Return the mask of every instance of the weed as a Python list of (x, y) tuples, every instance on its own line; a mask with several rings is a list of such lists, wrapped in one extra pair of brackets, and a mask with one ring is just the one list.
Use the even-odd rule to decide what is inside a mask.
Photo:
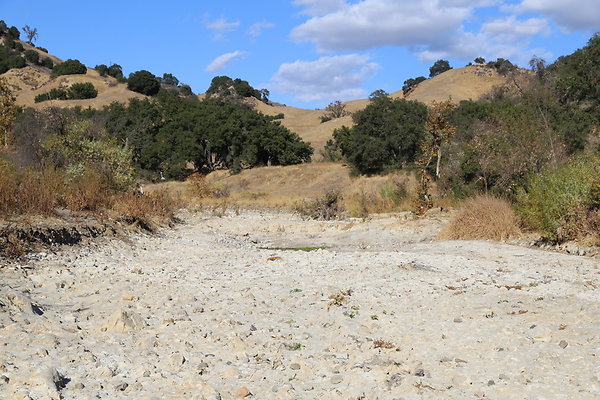
[(324, 220), (340, 219), (345, 211), (341, 203), (342, 201), (342, 196), (340, 192), (336, 190), (331, 190), (321, 197), (299, 203), (295, 207), (295, 211), (299, 213), (300, 215), (311, 219)]
[(379, 316), (377, 315), (372, 315), (369, 317), (373, 320), (379, 320)]
[(286, 346), (287, 350), (292, 351), (296, 351), (302, 349), (303, 345), (300, 343), (295, 343), (287, 345)]
[(345, 311), (342, 313), (345, 317), (346, 316), (350, 318), (355, 318), (358, 313), (356, 312), (351, 312)]
[(382, 340), (375, 340), (374, 343), (374, 348), (378, 348), (391, 349), (395, 347), (396, 346), (392, 343), (388, 341)]
[(351, 296), (352, 292), (352, 289), (347, 289), (349, 290), (339, 292), (331, 295), (329, 297), (330, 300), (327, 306), (327, 308), (328, 312), (331, 307), (331, 306), (335, 306), (339, 307), (346, 303), (348, 301), (347, 297)]
[(298, 293), (302, 292), (302, 289), (296, 288), (289, 291), (292, 293)]

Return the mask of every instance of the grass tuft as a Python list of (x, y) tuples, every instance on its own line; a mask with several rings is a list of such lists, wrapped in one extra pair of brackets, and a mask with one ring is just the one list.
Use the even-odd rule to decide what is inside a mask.
[(439, 235), (439, 239), (444, 240), (505, 240), (511, 238), (520, 236), (521, 232), (519, 227), (520, 223), (519, 219), (507, 201), (490, 195), (479, 195), (465, 201), (457, 213)]

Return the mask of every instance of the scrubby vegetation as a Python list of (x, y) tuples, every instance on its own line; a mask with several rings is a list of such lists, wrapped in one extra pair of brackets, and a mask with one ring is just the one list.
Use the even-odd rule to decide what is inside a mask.
[(246, 81), (238, 78), (234, 79), (227, 76), (218, 76), (212, 79), (210, 87), (207, 89), (206, 94), (209, 97), (219, 97), (231, 100), (238, 101), (246, 98), (253, 97), (264, 102), (268, 102), (269, 92), (267, 89), (261, 89), (259, 90), (254, 88)]
[(600, 244), (600, 154), (578, 156), (572, 161), (555, 168), (548, 167), (538, 174), (530, 175), (525, 185), (518, 190), (517, 197), (518, 209), (527, 225), (539, 231), (549, 240), (553, 242), (562, 242), (575, 239), (588, 240), (595, 244)]
[(346, 110), (346, 106), (340, 100), (336, 100), (328, 105), (325, 109), (325, 112), (320, 118), (321, 123), (323, 123), (331, 120), (340, 118), (351, 114)]
[(75, 83), (66, 90), (59, 88), (51, 89), (49, 92), (40, 94), (35, 97), (35, 102), (37, 103), (50, 100), (68, 100), (89, 99), (97, 97), (98, 91), (91, 82), (85, 82), (81, 83)]
[(52, 74), (57, 76), (64, 75), (82, 74), (86, 74), (87, 70), (86, 66), (76, 59), (69, 59), (55, 66), (54, 66)]

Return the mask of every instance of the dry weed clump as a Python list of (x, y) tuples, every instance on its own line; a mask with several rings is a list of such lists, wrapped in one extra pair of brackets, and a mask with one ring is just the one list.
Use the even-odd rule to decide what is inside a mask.
[(514, 237), (518, 237), (521, 233), (519, 219), (507, 201), (490, 195), (479, 195), (465, 201), (457, 213), (439, 235), (439, 239), (444, 240), (503, 240)]
[(319, 220), (329, 220), (341, 218), (345, 211), (342, 202), (343, 198), (340, 192), (336, 190), (330, 190), (323, 196), (313, 199), (306, 200), (297, 204), (294, 208), (294, 210), (304, 217)]
[(112, 209), (119, 215), (126, 220), (137, 221), (144, 221), (148, 224), (150, 219), (158, 219), (158, 223), (172, 220), (176, 211), (181, 205), (179, 199), (175, 197), (165, 190), (159, 190), (148, 194), (134, 193), (119, 193), (114, 196)]
[(101, 212), (107, 210), (111, 210), (117, 213), (119, 217), (148, 220), (156, 218), (162, 222), (172, 219), (176, 210), (180, 207), (180, 200), (165, 191), (158, 191), (146, 195), (129, 191), (119, 191), (111, 188), (101, 174), (91, 170), (85, 172), (80, 176), (75, 178), (56, 168), (44, 166), (37, 169), (17, 169), (4, 160), (0, 159), (0, 217), (14, 216), (53, 215), (58, 207), (74, 211)]
[(407, 176), (398, 176), (396, 175), (386, 179), (384, 182), (375, 185), (362, 182), (357, 185), (358, 188), (347, 195), (346, 206), (351, 217), (365, 218), (369, 215), (375, 213), (384, 213), (398, 211), (405, 211), (412, 208), (411, 193), (414, 193), (414, 178)]

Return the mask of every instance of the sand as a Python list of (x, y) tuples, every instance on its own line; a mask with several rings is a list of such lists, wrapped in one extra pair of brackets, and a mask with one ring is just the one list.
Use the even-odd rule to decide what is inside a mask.
[(600, 260), (495, 242), (440, 242), (432, 240), (448, 218), (442, 213), (417, 221), (407, 214), (330, 222), (304, 221), (297, 216), (269, 211), (241, 211), (238, 215), (182, 214), (183, 223), (154, 235), (135, 235), (125, 240), (106, 238), (84, 246), (32, 255), (29, 263), (3, 264), (0, 273), (0, 399), (230, 399), (235, 398), (276, 399), (600, 399)]

